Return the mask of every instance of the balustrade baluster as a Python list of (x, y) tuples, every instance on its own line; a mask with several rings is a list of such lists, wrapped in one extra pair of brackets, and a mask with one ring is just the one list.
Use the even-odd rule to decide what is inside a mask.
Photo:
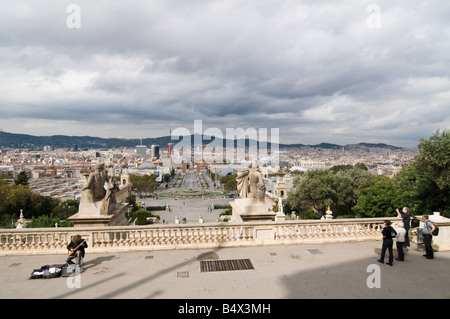
[(162, 229), (163, 236), (164, 240), (164, 244), (166, 245), (171, 244), (171, 240), (170, 231), (167, 229)]
[(149, 235), (148, 240), (149, 245), (155, 245), (159, 244), (157, 242), (156, 231), (154, 229), (150, 229), (149, 231)]
[(211, 228), (211, 242), (213, 243), (217, 243), (218, 241), (218, 235), (217, 237), (218, 230), (219, 228), (214, 227), (216, 228)]
[(137, 246), (137, 240), (138, 242), (137, 237), (138, 231), (136, 230), (134, 230), (130, 232), (130, 246), (134, 246), (133, 247)]
[[(115, 227), (99, 228), (91, 231), (89, 237), (91, 248), (101, 248), (112, 250), (119, 248), (133, 250), (134, 246), (167, 245), (195, 245), (200, 246), (210, 244), (226, 243), (230, 245), (239, 246), (254, 240), (253, 236), (256, 226), (248, 223), (242, 224), (203, 224), (193, 227), (186, 225), (169, 226), (165, 225), (161, 226), (154, 225), (146, 227)], [(282, 222), (273, 224), (274, 238), (276, 242), (293, 242), (300, 243), (308, 239), (335, 240), (342, 238), (347, 238), (351, 240), (357, 238), (377, 239), (381, 232), (383, 221), (379, 219), (346, 220)], [(0, 230), (0, 253), (8, 254), (21, 253), (25, 251), (43, 253), (60, 249), (65, 249), (70, 241), (72, 236), (78, 230), (58, 228), (54, 230), (14, 230)]]
[(111, 231), (110, 236), (111, 247), (115, 247), (119, 246), (116, 244), (118, 243), (117, 236), (117, 232), (112, 232)]

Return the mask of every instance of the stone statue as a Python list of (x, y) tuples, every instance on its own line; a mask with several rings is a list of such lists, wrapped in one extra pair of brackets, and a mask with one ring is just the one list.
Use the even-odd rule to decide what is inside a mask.
[(266, 190), (264, 181), (261, 173), (258, 165), (259, 164), (253, 163), (250, 169), (239, 170), (236, 178), (237, 182), (237, 188), (241, 199), (247, 198), (254, 199), (258, 201), (264, 202), (265, 198), (265, 194)]
[(109, 179), (107, 186), (107, 188), (102, 208), (105, 212), (109, 212), (115, 208), (116, 203), (116, 199), (115, 194), (119, 189), (118, 185), (114, 176)]
[(240, 198), (246, 198), (248, 197), (249, 189), (249, 170), (247, 169), (245, 170), (239, 170), (237, 173), (236, 182), (237, 180), (237, 188)]
[(77, 213), (67, 219), (74, 223), (75, 227), (84, 226), (94, 227), (103, 226), (128, 225), (128, 221), (126, 217), (127, 205), (120, 200), (125, 198), (129, 191), (129, 187), (125, 187), (120, 189), (115, 177), (108, 175), (106, 164), (100, 163), (95, 166), (95, 171), (89, 174), (87, 181), (82, 190), (81, 195), (78, 213)]
[(278, 203), (278, 209), (279, 207), (278, 211), (280, 214), (284, 214), (283, 210), (283, 206), (282, 199), (280, 196)]
[[(115, 195), (119, 188), (114, 177), (109, 177), (103, 163), (98, 163), (96, 166), (96, 171), (90, 174), (86, 183), (82, 190), (80, 202), (80, 212), (84, 213), (90, 211), (90, 213), (95, 213), (101, 215), (106, 215), (115, 209), (116, 200)], [(105, 182), (107, 184), (105, 190)]]
[(105, 170), (103, 162), (96, 165), (96, 171), (90, 174), (87, 182), (83, 188), (81, 196), (81, 201), (85, 202), (94, 203), (104, 199), (106, 195), (106, 191), (104, 185), (108, 180), (107, 172)]
[(236, 179), (238, 192), (239, 192), (240, 198), (230, 202), (232, 209), (232, 222), (261, 221), (272, 221), (277, 215), (273, 210), (273, 204), (270, 200), (266, 200), (266, 189), (263, 177), (258, 165), (254, 162), (249, 169), (238, 170)]

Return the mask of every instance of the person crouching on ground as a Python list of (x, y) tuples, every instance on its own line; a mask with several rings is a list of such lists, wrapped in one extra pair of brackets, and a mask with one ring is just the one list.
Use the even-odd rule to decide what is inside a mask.
[(387, 249), (389, 252), (389, 260), (387, 264), (391, 266), (393, 265), (393, 239), (397, 234), (395, 230), (389, 225), (391, 225), (391, 221), (387, 220), (384, 221), (384, 226), (385, 226), (382, 231), (383, 239), (382, 249), (380, 259), (376, 261), (383, 263), (384, 263), (384, 259), (386, 251)]
[(404, 253), (403, 248), (405, 247), (406, 241), (405, 242), (406, 236), (406, 229), (404, 228), (404, 224), (403, 222), (399, 222), (397, 230), (396, 246), (398, 255), (399, 256), (395, 259), (399, 261), (404, 261)]
[(71, 260), (75, 258), (76, 258), (76, 262), (77, 266), (81, 266), (81, 259), (84, 258), (85, 254), (85, 250), (88, 246), (85, 240), (79, 235), (75, 235), (72, 240), (67, 247), (68, 251), (70, 252), (68, 257), (67, 258), (66, 263), (70, 264), (74, 264), (75, 263)]

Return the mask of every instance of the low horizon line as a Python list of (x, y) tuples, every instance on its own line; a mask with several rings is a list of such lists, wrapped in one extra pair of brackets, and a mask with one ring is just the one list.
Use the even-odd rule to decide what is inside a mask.
[[(168, 135), (153, 137), (148, 137), (144, 138), (140, 137), (131, 138), (115, 137), (103, 137), (87, 135), (70, 135), (64, 134), (42, 135), (37, 135), (22, 133), (17, 133), (5, 131), (2, 129), (0, 129), (0, 133), (12, 134), (19, 135), (24, 135), (36, 137), (53, 137), (57, 136), (78, 137), (86, 137), (102, 139), (109, 139), (130, 140), (128, 141), (135, 140), (155, 139), (166, 138), (171, 138), (173, 135)], [(299, 145), (304, 146), (317, 146), (323, 144), (327, 144), (341, 146), (343, 147), (351, 145), (370, 144), (380, 144), (393, 147), (413, 150), (413, 147), (399, 146), (382, 142), (364, 142), (341, 144), (326, 142), (322, 141), (322, 142), (314, 144), (305, 144), (297, 142), (293, 143), (282, 143), (278, 142), (278, 145), (291, 146)], [(202, 133), (193, 133), (189, 135), (176, 135), (182, 137), (198, 135), (213, 137), (215, 135), (209, 135)], [(265, 142), (271, 144), (273, 143), (269, 141), (256, 141), (259, 142)], [(250, 139), (247, 135), (244, 139)], [(238, 139), (234, 138), (234, 141), (242, 139), (243, 138)], [(222, 137), (221, 140), (228, 140)], [(173, 141), (176, 142), (176, 140)]]

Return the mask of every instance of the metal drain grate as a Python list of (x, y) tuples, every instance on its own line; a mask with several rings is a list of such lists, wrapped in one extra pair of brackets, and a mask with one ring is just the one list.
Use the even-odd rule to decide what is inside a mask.
[(250, 259), (233, 259), (231, 260), (211, 260), (201, 261), (200, 264), (201, 272), (227, 271), (238, 270), (244, 270), (255, 269)]

